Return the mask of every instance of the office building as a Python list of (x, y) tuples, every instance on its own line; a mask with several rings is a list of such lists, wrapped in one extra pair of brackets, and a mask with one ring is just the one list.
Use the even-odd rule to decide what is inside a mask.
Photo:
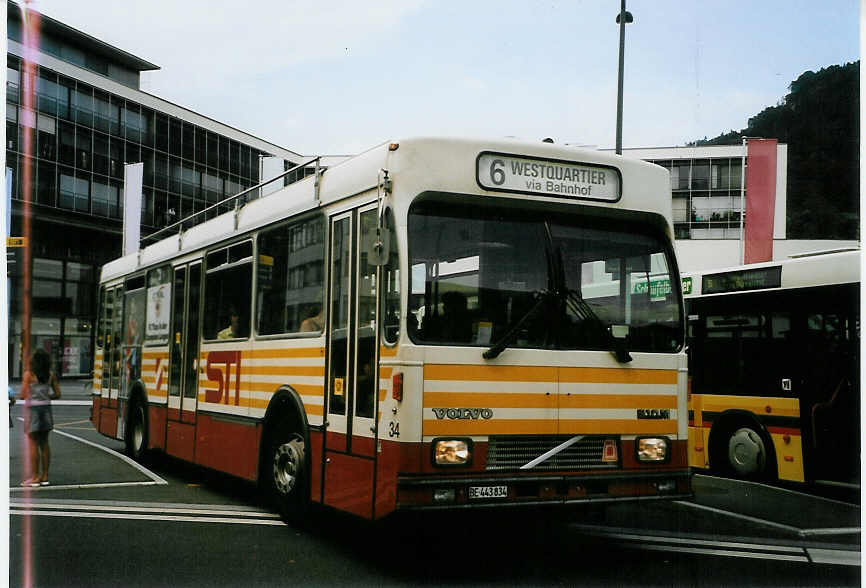
[[(84, 376), (91, 370), (98, 275), (101, 264), (121, 255), (124, 164), (143, 162), (141, 234), (146, 235), (261, 182), (264, 161), (268, 170), (291, 168), (303, 161), (303, 156), (141, 90), (140, 74), (160, 67), (46, 16), (31, 13), (23, 20), (21, 6), (11, 1), (7, 5), (6, 174), (11, 194), (11, 236), (22, 235), (25, 193), (29, 189), (31, 236), (31, 348), (42, 347), (50, 351), (61, 377)], [(20, 377), (22, 282), (25, 273), (20, 254), (9, 257), (9, 377)], [(34, 48), (32, 81), (28, 81), (24, 61), (29, 41)], [(32, 85), (32, 99), (26, 91)]]

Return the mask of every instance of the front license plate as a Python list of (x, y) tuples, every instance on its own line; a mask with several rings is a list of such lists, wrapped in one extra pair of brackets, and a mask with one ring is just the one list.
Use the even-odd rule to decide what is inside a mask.
[(498, 486), (477, 486), (469, 487), (469, 499), (479, 499), (502, 498), (506, 498), (508, 495), (508, 487), (504, 485)]

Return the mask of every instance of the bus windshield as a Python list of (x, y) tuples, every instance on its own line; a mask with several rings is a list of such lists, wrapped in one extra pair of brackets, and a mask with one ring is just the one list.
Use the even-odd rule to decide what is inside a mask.
[(679, 287), (672, 287), (674, 263), (662, 233), (646, 224), (616, 222), (561, 212), (516, 211), (421, 200), (411, 208), (408, 223), (410, 298), (408, 320), (409, 334), (416, 343), (488, 347), (494, 357), (504, 347), (556, 349), (612, 350), (618, 344), (631, 351), (676, 353), (682, 345), (683, 333)]

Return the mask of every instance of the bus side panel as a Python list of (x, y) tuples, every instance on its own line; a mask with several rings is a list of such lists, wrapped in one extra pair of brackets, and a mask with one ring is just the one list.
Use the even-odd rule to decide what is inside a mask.
[(261, 427), (253, 421), (227, 420), (215, 415), (199, 413), (197, 417), (195, 458), (198, 464), (252, 481), (256, 481), (258, 466), (259, 442)]
[(771, 428), (770, 433), (774, 446), (777, 462), (777, 468), (779, 479), (801, 482), (805, 481), (802, 453), (802, 437), (798, 429), (796, 433), (774, 433)]
[(310, 429), (309, 433), (310, 441), (310, 462), (311, 466), (310, 477), (310, 485), (311, 501), (318, 503), (322, 503), (322, 497), (323, 451), (322, 452), (323, 436), (321, 431)]
[[(111, 438), (116, 438), (117, 432), (117, 409), (104, 405), (100, 408), (99, 423), (99, 432)], [(102, 399), (107, 405), (106, 399)]]
[(190, 424), (182, 423), (175, 421), (168, 421), (167, 426), (166, 439), (167, 453), (180, 459), (193, 462), (195, 453), (195, 424)]
[(166, 405), (159, 405), (149, 404), (148, 409), (148, 449), (165, 450), (166, 424)]
[(377, 464), (376, 485), (375, 515), (377, 519), (385, 516), (395, 510), (397, 497), (397, 478), (402, 452), (402, 444), (394, 441), (380, 440), (381, 451), (378, 455)]
[(372, 517), (373, 484), (374, 460), (370, 459), (360, 459), (356, 456), (333, 452), (329, 452), (329, 462), (326, 467), (325, 478), (325, 485), (328, 490), (328, 504), (338, 509), (355, 514), (368, 519)]

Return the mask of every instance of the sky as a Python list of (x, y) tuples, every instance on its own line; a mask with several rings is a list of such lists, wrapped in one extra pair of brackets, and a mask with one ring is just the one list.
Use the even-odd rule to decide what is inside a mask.
[[(353, 154), (388, 140), (414, 135), (505, 136), (532, 140), (550, 137), (559, 143), (611, 148), (615, 145), (619, 27), (615, 22), (621, 3), (616, 0), (521, 1), (369, 0), (228, 2), (220, 0), (30, 0), (34, 9), (159, 66), (160, 70), (141, 74), (143, 90), (304, 155)], [(635, 21), (626, 27), (623, 114), (623, 147), (672, 146), (746, 127), (750, 117), (784, 99), (791, 81), (804, 72), (859, 59), (860, 14), (858, 0), (627, 0)]]

